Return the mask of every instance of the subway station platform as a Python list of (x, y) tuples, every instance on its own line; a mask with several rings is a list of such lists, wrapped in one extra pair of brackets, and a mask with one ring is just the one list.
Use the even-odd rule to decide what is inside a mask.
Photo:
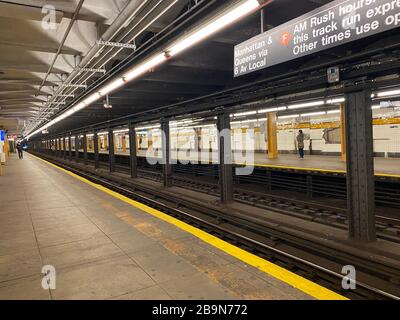
[[(304, 159), (300, 159), (298, 155), (294, 154), (280, 154), (277, 159), (268, 159), (268, 155), (265, 153), (254, 153), (252, 156), (235, 152), (233, 154), (233, 163), (243, 163), (246, 161), (257, 166), (274, 167), (283, 169), (306, 170), (343, 173), (346, 171), (346, 162), (342, 160), (340, 156), (320, 155), (305, 155)], [(390, 176), (391, 175), (400, 178), (400, 158), (394, 158), (374, 157), (374, 167), (376, 175)], [(218, 153), (214, 152), (211, 154), (205, 151), (200, 158), (205, 160), (209, 158), (216, 163), (218, 160)], [(186, 156), (182, 151), (177, 158), (185, 160), (191, 159), (195, 161), (194, 157)], [(146, 157), (146, 151), (140, 150), (137, 156)], [(128, 153), (116, 152), (117, 155), (124, 155), (128, 156)], [(150, 156), (154, 156), (154, 153), (150, 153)]]
[[(207, 242), (187, 232), (178, 226), (160, 219), (45, 162), (25, 153), (25, 158), (21, 161), (13, 154), (9, 159), (0, 180), (0, 299), (235, 299), (313, 299), (313, 297), (274, 277), (213, 246), (211, 242)], [(53, 265), (56, 271), (56, 290), (42, 289), (43, 265)]]

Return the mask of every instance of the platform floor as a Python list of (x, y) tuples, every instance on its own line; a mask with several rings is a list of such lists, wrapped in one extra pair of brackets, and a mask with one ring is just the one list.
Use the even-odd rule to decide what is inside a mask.
[[(289, 285), (253, 267), (170, 224), (146, 213), (73, 177), (54, 167), (25, 153), (25, 158), (21, 161), (12, 155), (0, 176), (0, 299), (311, 299), (313, 298)], [(56, 269), (56, 290), (43, 290), (41, 268), (45, 265), (53, 265)]]
[[(239, 153), (234, 153), (233, 163), (251, 163), (260, 166), (274, 166), (286, 168), (292, 168), (300, 170), (304, 169), (305, 170), (338, 171), (346, 171), (346, 163), (342, 161), (340, 156), (312, 155), (305, 155), (305, 159), (300, 159), (296, 154), (280, 154), (277, 159), (268, 159), (267, 154), (259, 153), (255, 153), (254, 156), (247, 158), (241, 155), (238, 157)], [(374, 164), (375, 174), (382, 175), (395, 175), (400, 177), (400, 158), (392, 158), (374, 157)], [(185, 160), (190, 159), (194, 160), (194, 157), (187, 157), (182, 152), (178, 158)], [(204, 152), (201, 158), (206, 162), (209, 160), (209, 153)], [(212, 157), (212, 162), (217, 162), (218, 156), (217, 152), (213, 152)], [(146, 151), (140, 150), (137, 155), (141, 157), (146, 157)], [(119, 152), (117, 150), (116, 155), (127, 155), (127, 153)], [(173, 160), (178, 157), (173, 153), (172, 156)]]

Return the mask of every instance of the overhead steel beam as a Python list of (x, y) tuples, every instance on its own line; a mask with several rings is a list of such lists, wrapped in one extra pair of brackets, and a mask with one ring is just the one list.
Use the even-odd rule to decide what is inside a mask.
[[(48, 72), (48, 65), (44, 64), (29, 64), (24, 63), (20, 64), (10, 64), (0, 65), (0, 70), (7, 71), (24, 71), (34, 73), (41, 73), (46, 74), (46, 72)], [(48, 73), (50, 74), (60, 74), (65, 73), (65, 71), (57, 69), (51, 69), (53, 70)]]
[[(57, 53), (57, 48), (53, 48), (49, 46), (41, 46), (36, 43), (23, 43), (8, 41), (0, 40), (0, 46), (9, 47), (15, 47), (24, 49), (28, 51), (40, 52), (47, 53)], [(65, 55), (69, 55), (74, 56), (78, 54), (79, 54), (79, 52), (75, 50), (67, 49), (62, 49), (59, 54)]]

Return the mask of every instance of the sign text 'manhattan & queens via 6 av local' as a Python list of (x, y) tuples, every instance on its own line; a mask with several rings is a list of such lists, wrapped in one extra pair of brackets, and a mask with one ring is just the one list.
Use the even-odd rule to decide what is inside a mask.
[(234, 76), (236, 77), (317, 52), (399, 27), (400, 23), (400, 0), (337, 0), (329, 3), (284, 24), (252, 38), (236, 46), (234, 50)]

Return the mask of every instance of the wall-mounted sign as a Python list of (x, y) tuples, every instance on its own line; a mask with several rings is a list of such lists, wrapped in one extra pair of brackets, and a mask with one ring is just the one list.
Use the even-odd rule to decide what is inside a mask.
[(350, 42), (399, 27), (400, 23), (400, 0), (335, 0), (308, 13), (235, 46), (234, 53), (234, 76), (236, 77), (284, 62), (288, 61)]
[(5, 131), (4, 130), (0, 130), (0, 142), (4, 142), (5, 140)]

